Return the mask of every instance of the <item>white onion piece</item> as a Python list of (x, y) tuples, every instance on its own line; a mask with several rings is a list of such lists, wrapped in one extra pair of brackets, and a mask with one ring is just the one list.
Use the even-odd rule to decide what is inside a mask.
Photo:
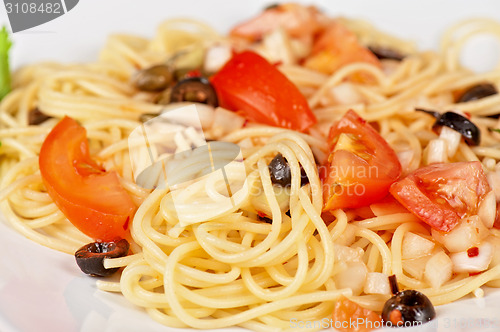
[(487, 269), (493, 257), (493, 245), (488, 242), (486, 242), (476, 247), (478, 248), (478, 255), (470, 258), (467, 251), (455, 253), (450, 255), (451, 260), (453, 264), (453, 271), (458, 273), (463, 272), (467, 272), (471, 273), (483, 271)]
[(403, 260), (402, 263), (403, 268), (405, 272), (409, 274), (416, 279), (422, 280), (424, 272), (427, 261), (433, 256), (429, 255), (428, 256), (420, 257), (421, 258)]
[(366, 265), (362, 262), (351, 262), (347, 264), (347, 268), (343, 270), (334, 276), (335, 285), (337, 289), (350, 288), (354, 296), (361, 294), (365, 283), (368, 271)]
[(423, 237), (418, 235), (411, 232), (407, 232), (404, 236), (402, 243), (402, 259), (409, 259), (422, 257), (430, 254), (434, 248), (435, 243)]
[(227, 110), (221, 107), (217, 107), (214, 114), (214, 118), (211, 130), (213, 135), (216, 137), (222, 136), (231, 132), (238, 129), (242, 128), (245, 122), (245, 118), (232, 111)]
[(452, 158), (455, 154), (457, 150), (462, 137), (460, 133), (446, 126), (442, 126), (439, 138), (443, 140), (447, 143), (447, 155)]
[(448, 153), (447, 142), (442, 139), (432, 139), (428, 144), (424, 151), (424, 157), (427, 165), (434, 163), (442, 163), (447, 162), (448, 158)]
[(347, 262), (357, 262), (362, 260), (362, 257), (365, 251), (361, 248), (354, 248), (342, 245), (336, 244), (334, 246), (335, 258), (336, 262), (340, 261)]
[(270, 33), (265, 35), (263, 39), (263, 44), (266, 50), (267, 59), (271, 62), (280, 62), (284, 64), (294, 64), (296, 61), (288, 35), (281, 29), (275, 29)]
[(439, 252), (431, 257), (427, 262), (425, 268), (424, 277), (427, 282), (434, 288), (438, 288), (451, 279), (452, 273), (453, 264), (450, 258), (447, 254), (443, 252)]
[(311, 53), (312, 45), (312, 41), (308, 41), (303, 39), (290, 38), (290, 45), (292, 52), (297, 60), (298, 59), (304, 58), (310, 54)]
[(205, 72), (212, 73), (216, 72), (231, 58), (232, 54), (232, 50), (230, 45), (226, 44), (218, 44), (208, 48), (205, 55), (204, 62), (204, 68)]
[(335, 86), (330, 89), (330, 94), (338, 104), (345, 105), (349, 105), (361, 103), (363, 102), (363, 98), (361, 94), (357, 91), (352, 83), (341, 83)]
[(459, 252), (464, 251), (480, 243), (483, 239), (489, 235), (489, 231), (477, 215), (475, 215), (470, 217), (462, 219), (454, 229), (447, 233), (442, 232), (432, 229), (432, 237), (437, 241), (442, 244), (451, 252)]
[(490, 191), (483, 199), (480, 204), (477, 213), (479, 217), (484, 224), (488, 228), (492, 228), (495, 220), (496, 214), (496, 199), (494, 191)]
[(498, 170), (492, 171), (487, 173), (487, 179), (490, 186), (495, 194), (496, 200), (498, 202), (500, 202), (500, 170), (496, 169)]
[(391, 294), (391, 291), (388, 278), (386, 274), (375, 272), (371, 272), (367, 274), (366, 281), (364, 287), (364, 293), (369, 294)]
[(397, 156), (402, 168), (403, 172), (403, 173), (411, 171), (409, 167), (415, 155), (415, 154), (414, 150), (410, 149), (408, 150), (404, 150), (397, 153)]

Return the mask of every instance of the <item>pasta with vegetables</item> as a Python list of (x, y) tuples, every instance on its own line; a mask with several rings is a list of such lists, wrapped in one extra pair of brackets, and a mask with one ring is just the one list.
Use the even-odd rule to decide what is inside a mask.
[[(83, 272), (96, 276), (119, 273), (119, 281), (96, 279), (102, 291), (118, 292), (165, 326), (205, 329), (237, 326), (260, 331), (291, 329), (291, 321), (319, 321), (326, 317), (338, 322), (363, 317), (366, 327), (427, 322), (435, 317), (434, 306), (453, 302), (486, 286), (500, 287), (500, 166), (498, 113), (500, 74), (499, 69), (479, 74), (464, 68), (458, 59), (465, 40), (483, 32), (500, 36), (500, 22), (479, 18), (454, 25), (443, 35), (439, 52), (416, 50), (412, 44), (379, 31), (364, 21), (330, 17), (314, 7), (288, 3), (265, 8), (259, 15), (237, 25), (226, 36), (195, 20), (173, 19), (163, 22), (152, 40), (130, 35), (111, 35), (96, 62), (73, 65), (42, 63), (23, 67), (12, 74), (12, 89), (0, 102), (0, 208), (8, 223), (24, 236), (47, 247), (74, 255)], [(154, 129), (143, 147), (134, 136)], [(190, 130), (176, 132), (185, 122), (189, 122)]]

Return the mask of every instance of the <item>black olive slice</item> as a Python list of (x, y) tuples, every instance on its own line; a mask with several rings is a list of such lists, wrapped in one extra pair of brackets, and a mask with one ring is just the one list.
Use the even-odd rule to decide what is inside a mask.
[(396, 50), (385, 47), (373, 45), (372, 46), (368, 46), (368, 48), (377, 58), (381, 60), (384, 59), (389, 59), (391, 60), (402, 61), (405, 57), (406, 56), (397, 51)]
[(471, 121), (467, 118), (458, 113), (452, 112), (446, 112), (442, 114), (435, 111), (416, 108), (416, 111), (424, 112), (432, 116), (437, 119), (433, 125), (433, 129), (437, 129), (442, 126), (446, 126), (460, 133), (464, 138), (466, 142), (470, 145), (479, 145), (481, 136), (480, 129)]
[(281, 153), (278, 153), (271, 161), (269, 165), (268, 164), (272, 183), (280, 185), (284, 187), (291, 185), (291, 173), (290, 168), (288, 163)]
[(218, 100), (217, 95), (214, 88), (206, 78), (200, 77), (191, 77), (178, 82), (172, 89), (170, 96), (170, 102), (179, 102), (186, 101), (204, 103), (216, 107), (218, 106)]
[(119, 241), (113, 242), (95, 242), (87, 244), (76, 251), (75, 256), (77, 264), (83, 272), (92, 276), (105, 277), (114, 274), (119, 268), (105, 269), (103, 263), (104, 258), (116, 258), (126, 256), (129, 249), (129, 245), (128, 241), (124, 239), (120, 239)]
[[(291, 173), (289, 165), (285, 158), (279, 153), (273, 159), (268, 166), (270, 171), (271, 180), (273, 184), (277, 184), (284, 187), (291, 185)], [(301, 166), (301, 187), (309, 183), (309, 180), (304, 169)]]
[(387, 300), (383, 308), (382, 317), (385, 325), (394, 327), (409, 326), (415, 323), (419, 323), (421, 324), (432, 320), (436, 315), (434, 307), (428, 297), (418, 291), (410, 290), (399, 291), (395, 276), (391, 276), (389, 279), (394, 296)]
[(44, 114), (46, 113), (41, 112), (39, 108), (37, 107), (36, 107), (28, 112), (28, 124), (31, 125), (37, 125), (42, 123), (51, 118), (51, 116)]
[(484, 84), (479, 84), (471, 87), (465, 91), (457, 101), (459, 103), (467, 102), (476, 100), (484, 98), (498, 93), (497, 89), (496, 88), (493, 84), (487, 83), (482, 83)]
[(161, 91), (167, 88), (171, 83), (173, 79), (173, 75), (172, 71), (169, 66), (165, 65), (157, 65), (141, 70), (134, 75), (132, 82), (139, 90), (152, 92), (157, 91)]
[(475, 124), (465, 117), (457, 113), (453, 112), (446, 112), (438, 119), (437, 119), (432, 128), (437, 128), (441, 126), (446, 126), (460, 133), (464, 138), (467, 143), (471, 145), (479, 145), (481, 136), (480, 130)]

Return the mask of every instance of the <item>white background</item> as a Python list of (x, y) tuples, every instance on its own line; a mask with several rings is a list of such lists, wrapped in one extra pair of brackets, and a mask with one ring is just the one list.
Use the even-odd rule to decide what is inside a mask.
[[(0, 222), (0, 332), (32, 332), (115, 331), (126, 332), (171, 331), (171, 329), (156, 324), (143, 312), (125, 301), (118, 295), (97, 291), (92, 279), (79, 273), (73, 257), (44, 248), (25, 239)], [(260, 11), (267, 1), (191, 0), (172, 1), (150, 0), (80, 0), (79, 4), (65, 15), (43, 25), (14, 35), (14, 45), (11, 56), (14, 67), (37, 61), (85, 62), (95, 60), (108, 34), (115, 32), (152, 36), (157, 25), (166, 17), (179, 16), (195, 17), (204, 20), (223, 32), (236, 23)], [(437, 49), (440, 35), (447, 26), (461, 19), (476, 17), (493, 17), (500, 20), (500, 0), (426, 0), (414, 1), (388, 0), (382, 1), (362, 0), (298, 1), (314, 3), (333, 15), (342, 15), (367, 19), (386, 32), (413, 40), (423, 48)], [(427, 325), (424, 331), (500, 331), (500, 295), (489, 294), (485, 299), (472, 299), (438, 308), (438, 319), (435, 325)], [(465, 57), (468, 64), (479, 70), (491, 68), (499, 53), (498, 45), (488, 37), (470, 44)], [(496, 327), (487, 327), (474, 319), (492, 319)], [(6, 11), (0, 6), (0, 24), (8, 24)]]

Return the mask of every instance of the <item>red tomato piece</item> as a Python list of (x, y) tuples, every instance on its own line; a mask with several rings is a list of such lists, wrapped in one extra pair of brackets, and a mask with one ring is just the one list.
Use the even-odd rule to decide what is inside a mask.
[(316, 118), (310, 109), (306, 99), (290, 80), (264, 58), (250, 50), (235, 55), (210, 79), (218, 95), (220, 105), (225, 108), (236, 111), (242, 111), (249, 120), (273, 126), (277, 126), (299, 131), (303, 131), (312, 125), (316, 123)]
[[(381, 68), (381, 64), (377, 57), (369, 50), (361, 45), (358, 41), (356, 35), (338, 22), (333, 22), (321, 33), (314, 43), (311, 54), (305, 61), (304, 66), (309, 68), (329, 74), (333, 73), (340, 68), (346, 65), (357, 62), (364, 62), (369, 63)], [(367, 73), (358, 73), (351, 77), (354, 81), (369, 82), (373, 80)]]
[(331, 148), (327, 163), (323, 166), (326, 170), (323, 182), (324, 210), (332, 210), (340, 208), (357, 208), (368, 205), (383, 198), (388, 194), (390, 186), (398, 179), (401, 173), (401, 166), (395, 152), (373, 127), (353, 111), (349, 110), (343, 118), (330, 129), (329, 140)]
[(229, 34), (233, 37), (237, 37), (246, 39), (252, 41), (260, 40), (264, 35), (280, 28), (284, 29), (290, 36), (298, 38), (306, 38), (311, 37), (320, 30), (328, 19), (313, 6), (305, 6), (293, 3), (284, 3), (272, 7), (265, 10), (259, 15), (234, 27)]
[(86, 134), (86, 130), (71, 118), (65, 116), (52, 130), (46, 138), (40, 150), (39, 163), (42, 179), (48, 193), (58, 207), (73, 225), (85, 234), (99, 241), (110, 241), (126, 237), (128, 233), (128, 227), (136, 208), (130, 196), (122, 186), (116, 172), (108, 172), (101, 168), (90, 156)]
[(332, 317), (333, 326), (339, 331), (346, 332), (367, 332), (382, 327), (382, 318), (373, 311), (362, 307), (344, 297), (336, 301)]
[(482, 199), (490, 190), (488, 182), (480, 162), (473, 162), (439, 163), (417, 169), (406, 177), (391, 186), (390, 192), (403, 206), (433, 228), (440, 231), (449, 232), (458, 224), (461, 218), (476, 214), (478, 206)]

